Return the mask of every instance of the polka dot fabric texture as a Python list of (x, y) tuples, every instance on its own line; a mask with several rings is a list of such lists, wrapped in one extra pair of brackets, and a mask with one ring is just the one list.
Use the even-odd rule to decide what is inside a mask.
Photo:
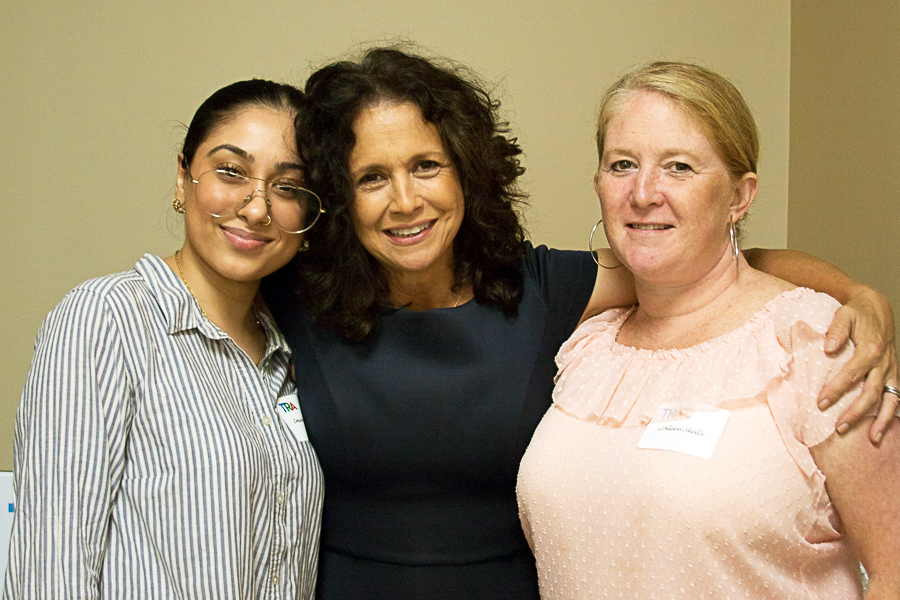
[[(617, 345), (615, 338), (629, 311), (612, 310), (583, 323), (556, 356), (560, 369), (552, 407), (539, 425), (520, 467), (518, 489), (521, 522), (537, 559), (542, 599), (638, 598), (647, 599), (744, 598), (862, 598), (858, 564), (840, 532), (840, 523), (825, 490), (824, 480), (807, 449), (831, 436), (837, 418), (858, 390), (824, 413), (816, 408), (816, 397), (823, 382), (851, 356), (851, 349), (835, 358), (824, 356), (824, 333), (838, 305), (832, 298), (806, 289), (796, 289), (777, 296), (740, 329), (688, 349), (647, 351)], [(706, 403), (729, 410), (729, 419), (711, 458), (703, 459), (673, 451), (638, 449), (637, 444), (657, 407), (666, 401), (686, 408)]]

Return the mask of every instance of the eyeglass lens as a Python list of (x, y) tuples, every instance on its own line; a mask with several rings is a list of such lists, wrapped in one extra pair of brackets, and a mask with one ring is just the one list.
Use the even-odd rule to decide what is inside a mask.
[(248, 203), (258, 189), (268, 200), (268, 211), (274, 223), (285, 232), (298, 233), (309, 229), (319, 217), (321, 204), (316, 195), (300, 187), (277, 181), (270, 181), (243, 176), (227, 170), (218, 169), (205, 172), (197, 179), (196, 197), (202, 208), (213, 216), (220, 217), (232, 216)]

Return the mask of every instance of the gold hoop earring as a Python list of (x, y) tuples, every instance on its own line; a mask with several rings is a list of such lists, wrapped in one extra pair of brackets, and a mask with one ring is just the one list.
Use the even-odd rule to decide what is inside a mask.
[(737, 244), (735, 227), (733, 219), (730, 216), (729, 224), (730, 242), (731, 242), (736, 269), (739, 269), (739, 250)]
[(595, 263), (600, 267), (610, 270), (620, 267), (622, 263), (612, 267), (608, 267), (600, 263), (594, 250), (592, 240), (593, 240), (593, 236), (596, 230), (602, 223), (602, 217), (593, 227), (590, 234), (589, 243), (589, 251)]
[(181, 200), (176, 197), (172, 200), (172, 205), (175, 212), (179, 214), (185, 214), (186, 210), (184, 205)]

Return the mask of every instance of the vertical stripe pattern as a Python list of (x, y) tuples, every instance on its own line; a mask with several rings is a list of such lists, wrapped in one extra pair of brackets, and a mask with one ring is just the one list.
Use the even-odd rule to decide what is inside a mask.
[(289, 375), (290, 353), (282, 335), (265, 315), (259, 315), (268, 340), (260, 369), (227, 335), (201, 316), (198, 305), (168, 266), (160, 258), (146, 254), (131, 271), (95, 279), (78, 286), (50, 313), (39, 331), (32, 364), (17, 415), (15, 445), (16, 508), (3, 598), (60, 598), (311, 599), (314, 593), (323, 493), (322, 471), (309, 442), (299, 440), (281, 421), (275, 402), (297, 391)]

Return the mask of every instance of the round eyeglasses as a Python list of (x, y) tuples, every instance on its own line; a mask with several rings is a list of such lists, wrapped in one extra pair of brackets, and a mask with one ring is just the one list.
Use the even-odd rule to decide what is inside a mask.
[(300, 187), (280, 181), (274, 181), (242, 175), (230, 169), (214, 169), (202, 173), (195, 180), (191, 174), (191, 180), (196, 186), (196, 196), (198, 203), (204, 211), (217, 218), (232, 217), (249, 203), (256, 191), (261, 191), (266, 204), (268, 214), (274, 224), (285, 233), (299, 234), (309, 230), (324, 212), (320, 199), (315, 193)]

